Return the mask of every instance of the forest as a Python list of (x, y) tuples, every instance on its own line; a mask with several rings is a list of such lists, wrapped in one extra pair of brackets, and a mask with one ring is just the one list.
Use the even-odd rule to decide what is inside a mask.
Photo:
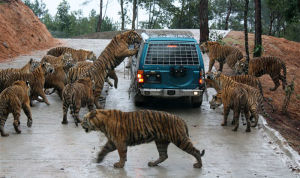
[[(161, 29), (165, 28), (172, 29), (199, 29), (200, 25), (199, 18), (201, 11), (200, 6), (201, 0), (118, 0), (121, 10), (119, 14), (121, 18), (120, 22), (114, 22), (108, 15), (101, 12), (106, 8), (103, 0), (99, 0), (100, 14), (97, 14), (93, 8), (88, 17), (84, 17), (81, 10), (74, 11), (70, 11), (70, 6), (67, 0), (62, 0), (57, 8), (57, 12), (54, 16), (50, 15), (46, 6), (43, 0), (24, 0), (24, 3), (33, 10), (33, 11), (46, 26), (54, 37), (71, 37), (96, 32), (122, 30), (131, 28), (135, 29), (137, 9), (142, 9), (147, 12), (148, 20), (144, 21), (139, 21), (139, 26), (136, 28), (145, 29)], [(284, 38), (295, 41), (300, 41), (300, 37), (298, 33), (300, 30), (300, 2), (297, 0), (261, 0), (261, 24), (262, 34)], [(248, 2), (247, 13), (247, 26), (248, 32), (253, 33), (255, 30), (255, 0), (208, 0), (208, 7), (207, 5), (208, 14), (209, 28), (214, 29), (244, 31), (244, 19), (245, 3)], [(87, 0), (82, 4), (89, 2)]]

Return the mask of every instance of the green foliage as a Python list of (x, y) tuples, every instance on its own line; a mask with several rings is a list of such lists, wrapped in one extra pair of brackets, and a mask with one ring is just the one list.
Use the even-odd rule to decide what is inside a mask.
[[(83, 17), (81, 10), (75, 11), (70, 12), (70, 6), (67, 0), (64, 0), (58, 5), (56, 14), (53, 18), (48, 12), (42, 0), (39, 1), (37, 0), (33, 3), (30, 2), (30, 0), (25, 0), (24, 3), (33, 10), (34, 13), (41, 17), (41, 21), (45, 24), (47, 28), (54, 37), (58, 37), (60, 38), (76, 36), (91, 33), (96, 32), (96, 28), (99, 15), (96, 15), (96, 12), (93, 8), (91, 11), (89, 17)], [(112, 19), (105, 17), (102, 22), (101, 31), (113, 31), (117, 30), (117, 24), (113, 23)]]

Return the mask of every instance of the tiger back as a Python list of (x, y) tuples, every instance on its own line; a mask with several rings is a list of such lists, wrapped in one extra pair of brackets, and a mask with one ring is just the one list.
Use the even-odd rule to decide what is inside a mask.
[(91, 60), (92, 61), (96, 60), (96, 55), (91, 51), (80, 49), (75, 49), (68, 47), (58, 47), (50, 49), (47, 53), (47, 55), (51, 55), (57, 57), (58, 57), (66, 53), (70, 53), (73, 59), (79, 61)]
[[(286, 66), (285, 64), (280, 58), (268, 56), (264, 56), (266, 57), (260, 57), (254, 58), (249, 61), (249, 65), (246, 59), (243, 59), (237, 63), (236, 63), (235, 67), (235, 71), (240, 74), (247, 74), (259, 77), (266, 74), (269, 74), (272, 79), (274, 83), (274, 87), (269, 89), (271, 90), (269, 91), (275, 91), (280, 85), (280, 79), (282, 82), (282, 87), (284, 90), (287, 83), (286, 80)], [(283, 70), (283, 74), (281, 74), (281, 70)]]

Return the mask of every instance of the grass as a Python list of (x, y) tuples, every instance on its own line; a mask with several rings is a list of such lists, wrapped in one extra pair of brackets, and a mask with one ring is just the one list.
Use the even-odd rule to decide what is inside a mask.
[(296, 94), (296, 97), (299, 101), (300, 99), (300, 94)]

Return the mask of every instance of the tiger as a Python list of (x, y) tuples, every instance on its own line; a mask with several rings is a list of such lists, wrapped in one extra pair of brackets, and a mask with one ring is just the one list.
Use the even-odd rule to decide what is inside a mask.
[[(269, 74), (272, 79), (274, 83), (274, 87), (269, 89), (271, 91), (275, 91), (280, 85), (279, 79), (280, 80), (282, 81), (282, 87), (284, 91), (286, 84), (287, 86), (286, 77), (286, 65), (284, 61), (283, 61), (279, 58), (270, 56), (266, 56), (264, 57), (257, 57), (250, 60), (248, 65), (248, 61), (244, 58), (235, 64), (235, 69), (236, 73), (241, 74), (247, 74), (259, 77), (265, 74)], [(283, 71), (283, 75), (281, 75), (281, 68)]]
[(219, 62), (219, 71), (221, 71), (222, 73), (224, 63), (225, 64), (226, 62), (230, 68), (234, 70), (235, 65), (237, 61), (241, 60), (243, 57), (243, 55), (241, 51), (234, 47), (229, 46), (225, 45), (224, 46), (218, 43), (219, 42), (215, 42), (207, 41), (209, 42), (202, 43), (200, 47), (202, 50), (203, 54), (208, 52), (209, 58), (209, 68), (208, 72), (211, 72), (213, 66), (216, 60)]
[(31, 58), (27, 63), (27, 64), (22, 67), (21, 69), (15, 68), (1, 69), (0, 72), (0, 91), (2, 91), (8, 86), (6, 86), (3, 84), (7, 81), (8, 75), (9, 77), (11, 73), (29, 73), (33, 71), (38, 67), (39, 67), (40, 64), (41, 63)]
[[(4, 90), (6, 88), (12, 85), (13, 83), (14, 82), (18, 80), (29, 81), (31, 87), (30, 94), (30, 102), (32, 106), (32, 102), (34, 99), (36, 100), (45, 102), (47, 105), (51, 105), (50, 104), (43, 90), (44, 85), (45, 81), (45, 75), (48, 73), (53, 73), (54, 69), (52, 65), (46, 62), (44, 62), (40, 64), (38, 68), (37, 68), (32, 72), (28, 73), (24, 73), (19, 71), (13, 71), (9, 73), (6, 74), (5, 78), (1, 78), (1, 85), (0, 92)], [(38, 96), (40, 96), (44, 99), (42, 100), (39, 99)]]
[(184, 151), (194, 156), (197, 161), (193, 166), (196, 168), (202, 168), (202, 163), (201, 158), (204, 154), (205, 150), (200, 151), (194, 147), (189, 137), (188, 128), (184, 120), (177, 116), (166, 112), (150, 110), (142, 110), (130, 112), (123, 112), (119, 110), (111, 110), (95, 109), (85, 115), (81, 124), (82, 127), (87, 133), (91, 131), (100, 131), (105, 134), (108, 140), (102, 150), (98, 154), (97, 163), (102, 162), (106, 155), (114, 150), (118, 150), (120, 161), (115, 163), (113, 167), (119, 168), (123, 168), (127, 159), (127, 147), (155, 141), (159, 154), (159, 158), (153, 162), (149, 162), (147, 166), (153, 167), (164, 161), (168, 158), (167, 150), (168, 146), (171, 142)]
[(209, 73), (207, 74), (207, 78), (212, 80), (215, 81), (216, 84), (221, 90), (227, 87), (241, 87), (245, 89), (248, 93), (248, 104), (250, 109), (249, 109), (252, 114), (251, 118), (252, 117), (254, 117), (255, 120), (254, 125), (251, 126), (255, 128), (258, 122), (258, 117), (259, 119), (257, 108), (260, 107), (264, 116), (271, 119), (271, 120), (275, 120), (265, 111), (263, 103), (263, 98), (260, 92), (255, 88), (245, 84), (239, 83), (233, 80), (229, 77), (222, 74), (220, 73), (222, 72), (215, 72), (213, 73)]
[[(68, 72), (68, 83), (72, 83), (79, 79), (82, 74), (83, 73), (90, 67), (94, 64), (93, 63), (85, 61), (81, 61), (83, 62), (78, 62), (74, 67), (70, 68), (70, 70)], [(112, 88), (113, 84), (109, 81), (108, 77), (113, 79), (114, 81), (114, 87), (117, 88), (118, 82), (118, 78), (116, 74), (114, 69), (109, 71), (106, 78), (105, 77), (105, 82), (107, 82)]]
[(20, 119), (19, 119), (21, 112), (22, 108), (24, 112), (28, 119), (27, 124), (28, 128), (32, 126), (32, 118), (30, 106), (29, 92), (30, 88), (29, 83), (28, 81), (24, 82), (25, 81), (15, 81), (12, 85), (1, 92), (0, 97), (0, 128), (1, 136), (4, 137), (9, 136), (9, 134), (5, 132), (4, 127), (9, 113), (13, 113), (14, 120), (13, 125), (16, 132), (16, 133), (20, 134), (21, 132), (20, 127), (19, 129), (20, 123)]
[[(94, 88), (94, 98), (95, 104), (97, 108), (101, 108), (99, 100), (108, 71), (112, 70), (117, 66), (127, 57), (132, 56), (138, 53), (139, 45), (142, 40), (141, 36), (136, 32), (134, 30), (130, 30), (117, 35), (116, 35), (102, 52), (96, 61), (94, 61), (92, 66), (87, 69), (83, 71), (79, 78), (89, 77), (93, 80), (95, 84)], [(132, 43), (135, 47), (134, 49), (128, 49)]]
[[(274, 107), (264, 96), (262, 86), (260, 81), (259, 78), (256, 77), (251, 75), (238, 75), (234, 76), (227, 76), (230, 78), (235, 81), (239, 83), (242, 83), (250, 86), (255, 88), (259, 90), (264, 100), (272, 109), (272, 112), (274, 112)], [(205, 79), (206, 86), (209, 88), (211, 87), (216, 89), (217, 92), (221, 90), (215, 82), (216, 81), (214, 81), (210, 79)], [(209, 71), (207, 74), (209, 75)]]
[(235, 124), (233, 131), (237, 131), (237, 130), (239, 126), (239, 116), (241, 112), (244, 112), (246, 119), (247, 125), (246, 132), (250, 132), (251, 131), (250, 126), (250, 119), (248, 106), (248, 93), (244, 88), (240, 87), (226, 87), (215, 95), (214, 94), (213, 99), (209, 102), (211, 107), (209, 108), (214, 109), (219, 106), (223, 103), (224, 117), (223, 121), (221, 125), (226, 127), (227, 123), (227, 120), (230, 109), (234, 111), (232, 124)]
[(68, 60), (63, 62), (63, 65), (59, 64), (57, 64), (53, 65), (55, 71), (54, 73), (50, 73), (46, 75), (45, 74), (44, 93), (47, 89), (52, 88), (54, 88), (52, 92), (48, 93), (49, 95), (57, 91), (60, 98), (62, 99), (62, 92), (64, 88), (68, 81), (67, 74), (70, 68), (74, 66), (75, 65), (73, 60)]
[(63, 100), (63, 119), (62, 124), (66, 124), (68, 123), (67, 118), (67, 114), (69, 106), (70, 107), (71, 113), (73, 118), (74, 118), (76, 126), (81, 122), (79, 118), (79, 114), (80, 108), (85, 106), (86, 105), (87, 105), (90, 112), (93, 109), (94, 101), (93, 93), (92, 82), (89, 78), (83, 78), (85, 79), (80, 79), (75, 82), (76, 83), (67, 84), (64, 89), (63, 92), (62, 96)]
[(77, 60), (75, 60), (72, 58), (72, 54), (68, 52), (65, 53), (61, 55), (62, 56), (56, 57), (51, 55), (47, 55), (43, 56), (43, 59), (42, 57), (41, 62), (47, 62), (53, 65), (66, 65), (66, 63), (73, 63), (73, 64), (77, 63)]
[(82, 61), (89, 60), (94, 61), (96, 60), (96, 56), (93, 51), (91, 51), (80, 49), (79, 50), (68, 47), (57, 47), (50, 49), (47, 53), (47, 55), (50, 55), (58, 57), (62, 55), (67, 52), (71, 54), (73, 59), (78, 61)]

